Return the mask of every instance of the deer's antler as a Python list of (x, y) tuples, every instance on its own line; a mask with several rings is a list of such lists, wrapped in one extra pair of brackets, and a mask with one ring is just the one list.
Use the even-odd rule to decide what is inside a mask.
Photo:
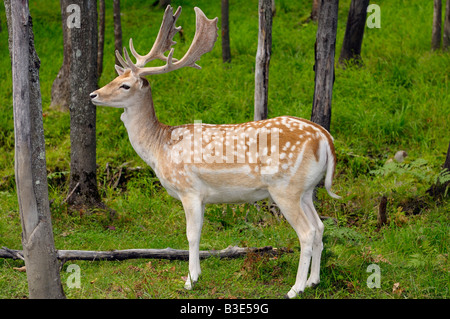
[(172, 6), (168, 6), (165, 11), (162, 23), (158, 35), (154, 44), (151, 50), (146, 56), (141, 56), (135, 51), (131, 37), (130, 39), (130, 50), (133, 55), (137, 60), (136, 67), (143, 67), (147, 63), (155, 59), (160, 59), (166, 61), (168, 60), (163, 54), (172, 47), (171, 46), (176, 44), (176, 42), (172, 40), (175, 34), (181, 30), (181, 27), (176, 27), (175, 25), (178, 18), (181, 12), (181, 7), (178, 8), (174, 15)]
[[(212, 50), (217, 37), (218, 28), (217, 23), (218, 18), (212, 19), (208, 19), (202, 11), (196, 7), (194, 9), (196, 13), (196, 32), (191, 46), (182, 59), (178, 60), (173, 57), (174, 49), (170, 47), (177, 43), (171, 39), (182, 27), (176, 27), (175, 24), (181, 12), (181, 7), (179, 7), (173, 16), (173, 8), (169, 5), (166, 9), (161, 27), (155, 43), (149, 53), (144, 56), (139, 55), (135, 50), (131, 38), (130, 41), (130, 49), (137, 62), (133, 64), (125, 47), (124, 50), (124, 60), (117, 50), (116, 54), (123, 67), (128, 68), (137, 76), (141, 76), (166, 73), (186, 66), (201, 69), (196, 63), (202, 55)], [(155, 59), (160, 59), (167, 62), (166, 65), (157, 67), (144, 67), (146, 63)], [(167, 57), (163, 53), (170, 49), (170, 51)]]

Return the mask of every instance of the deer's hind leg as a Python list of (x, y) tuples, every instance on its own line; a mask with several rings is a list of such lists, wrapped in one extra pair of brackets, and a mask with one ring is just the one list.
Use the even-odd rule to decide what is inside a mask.
[(304, 291), (307, 282), (307, 278), (313, 252), (313, 247), (316, 236), (317, 229), (309, 217), (304, 205), (301, 205), (301, 199), (303, 195), (303, 191), (293, 190), (290, 188), (283, 188), (275, 187), (269, 190), (271, 196), (282, 212), (286, 219), (294, 229), (299, 238), (301, 249), (298, 270), (295, 283), (287, 294), (286, 298), (293, 298)]
[(314, 287), (318, 285), (320, 281), (320, 264), (321, 256), (323, 248), (323, 238), (324, 226), (318, 214), (315, 209), (313, 201), (313, 189), (309, 190), (302, 197), (301, 201), (301, 205), (307, 216), (312, 223), (315, 229), (315, 233), (313, 245), (311, 265), (311, 272), (306, 284), (307, 287)]

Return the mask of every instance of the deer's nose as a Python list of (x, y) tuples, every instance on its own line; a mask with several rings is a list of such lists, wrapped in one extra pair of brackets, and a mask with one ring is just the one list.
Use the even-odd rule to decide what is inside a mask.
[(93, 99), (97, 97), (97, 94), (95, 93), (91, 93), (90, 96), (91, 99)]

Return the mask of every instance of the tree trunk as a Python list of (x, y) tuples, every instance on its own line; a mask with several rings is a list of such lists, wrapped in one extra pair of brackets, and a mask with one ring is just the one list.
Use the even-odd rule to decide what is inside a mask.
[(97, 67), (97, 78), (100, 79), (103, 69), (103, 58), (104, 48), (105, 26), (105, 0), (100, 0), (99, 3), (99, 24), (98, 45)]
[(322, 126), (330, 132), (331, 113), (332, 91), (334, 82), (335, 72), (334, 68), (336, 36), (338, 17), (338, 0), (322, 0), (321, 3), (315, 49), (315, 85), (311, 120), (316, 123)]
[(95, 0), (71, 0), (72, 3), (79, 6), (83, 24), (82, 28), (72, 28), (70, 37), (72, 50), (70, 74), (70, 90), (71, 94), (70, 107), (70, 126), (71, 156), (69, 190), (70, 196), (67, 202), (75, 208), (87, 207), (96, 207), (101, 202), (97, 187), (96, 170), (96, 107), (91, 103), (89, 94), (97, 89), (97, 6)]
[(51, 91), (51, 108), (59, 108), (60, 111), (68, 111), (70, 102), (70, 88), (69, 77), (70, 69), (71, 51), (72, 53), (70, 39), (71, 29), (67, 27), (67, 21), (68, 17), (71, 13), (66, 11), (67, 7), (73, 2), (70, 0), (60, 0), (61, 16), (62, 20), (63, 42), (63, 62), (61, 67), (53, 83)]
[(361, 66), (362, 64), (361, 54), (361, 50), (365, 26), (367, 14), (367, 9), (370, 0), (352, 0), (350, 7), (343, 44), (339, 60), (341, 66), (345, 67), (347, 63), (352, 62), (356, 65)]
[(387, 223), (387, 217), (388, 219), (387, 212), (387, 198), (386, 196), (382, 196), (381, 199), (379, 206), (377, 220), (377, 224), (378, 228), (380, 228)]
[(432, 37), (432, 41), (431, 46), (432, 50), (437, 50), (440, 48), (441, 38), (441, 31), (442, 9), (442, 1), (440, 0), (434, 0), (433, 22)]
[(221, 11), (222, 19), (221, 23), (222, 33), (222, 52), (223, 62), (226, 63), (231, 61), (230, 45), (229, 32), (229, 1), (227, 0), (222, 0), (221, 3)]
[(450, 171), (450, 144), (449, 142), (449, 146), (447, 151), (446, 158), (443, 168), (444, 169), (448, 169), (446, 170)]
[(39, 76), (40, 61), (34, 47), (34, 37), (32, 29), (32, 22), (28, 6), (28, 1), (7, 0), (4, 5), (9, 7), (12, 44), (11, 56), (12, 60), (13, 95), (14, 126), (15, 136), (15, 171), (17, 192), (22, 228), (23, 255), (27, 269), (27, 277), (29, 294), (29, 298), (64, 298), (64, 295), (59, 274), (59, 264), (54, 244), (48, 196), (47, 176), (41, 100)]
[(450, 0), (447, 0), (446, 3), (445, 16), (444, 20), (443, 43), (443, 50), (445, 51), (449, 50), (450, 44)]
[[(120, 7), (120, 0), (114, 0), (113, 3), (113, 7), (114, 27), (115, 49), (119, 51), (120, 52), (122, 52), (122, 30), (121, 26)], [(116, 56), (115, 61), (116, 65), (121, 65)]]
[(267, 118), (268, 110), (267, 111), (268, 97), (269, 68), (271, 53), (272, 31), (272, 19), (273, 15), (272, 10), (272, 0), (259, 0), (259, 26), (258, 45), (256, 58), (255, 75), (255, 91), (254, 120), (262, 120)]
[(11, 65), (12, 67), (12, 34), (11, 15), (11, 0), (4, 0), (4, 4), (5, 8), (6, 19), (8, 34), (8, 47), (10, 55)]
[(321, 0), (313, 0), (311, 14), (310, 18), (314, 21), (318, 21), (320, 9), (320, 4)]

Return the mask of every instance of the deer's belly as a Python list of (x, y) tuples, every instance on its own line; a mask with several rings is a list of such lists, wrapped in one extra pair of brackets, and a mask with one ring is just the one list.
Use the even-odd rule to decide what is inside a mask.
[(180, 192), (185, 194), (190, 192), (199, 196), (204, 204), (213, 203), (252, 203), (270, 197), (267, 188), (254, 188), (234, 186), (229, 186), (223, 185), (219, 187), (204, 184), (199, 188), (185, 189), (181, 190), (169, 184), (163, 183), (163, 185), (168, 193), (173, 197), (180, 200), (181, 199)]
[(245, 166), (236, 170), (229, 169), (225, 170), (197, 168), (192, 169), (182, 176), (178, 176), (176, 180), (172, 181), (166, 180), (161, 180), (163, 185), (170, 195), (178, 199), (182, 198), (181, 194), (191, 193), (199, 196), (203, 203), (252, 203), (269, 197), (269, 193), (267, 189), (267, 184), (258, 176), (251, 173)]
[(206, 203), (253, 203), (259, 200), (269, 197), (269, 192), (265, 189), (246, 188), (234, 187), (230, 188), (224, 187), (219, 188), (214, 188), (208, 189), (204, 197), (203, 202)]

